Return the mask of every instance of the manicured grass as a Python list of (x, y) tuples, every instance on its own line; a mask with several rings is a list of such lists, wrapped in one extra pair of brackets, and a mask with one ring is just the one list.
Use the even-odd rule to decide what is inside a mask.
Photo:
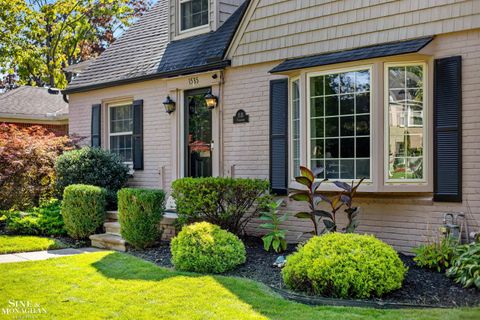
[(47, 314), (39, 315), (38, 319), (169, 319), (291, 319), (299, 320), (325, 319), (479, 319), (480, 309), (382, 310), (335, 307), (313, 307), (284, 300), (261, 284), (253, 281), (230, 277), (188, 274), (168, 270), (126, 254), (107, 252), (100, 252), (40, 261), (33, 261), (0, 265), (0, 308), (5, 308), (9, 300), (30, 301), (46, 309)]
[(55, 249), (65, 248), (67, 246), (59, 241), (55, 239), (33, 236), (10, 236), (2, 235), (0, 238), (0, 254), (14, 253), (23, 252), (38, 251), (42, 250)]

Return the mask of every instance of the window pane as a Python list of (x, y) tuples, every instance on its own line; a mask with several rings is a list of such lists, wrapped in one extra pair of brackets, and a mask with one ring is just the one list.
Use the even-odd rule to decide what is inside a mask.
[(110, 133), (116, 133), (129, 132), (133, 131), (133, 110), (132, 105), (124, 105), (126, 106), (110, 107)]
[(197, 27), (208, 24), (208, 0), (193, 0), (189, 1), (181, 2), (181, 30), (185, 30)]
[(110, 139), (110, 151), (119, 155), (121, 159), (125, 162), (132, 162), (133, 157), (132, 146), (132, 135), (119, 135), (117, 136), (111, 136)]
[(411, 65), (413, 66), (389, 67), (388, 71), (389, 77), (389, 87), (387, 88), (389, 97), (388, 133), (389, 139), (388, 174), (388, 179), (401, 180), (409, 179), (410, 180), (423, 179), (424, 147), (424, 114), (423, 109), (424, 101), (423, 94), (424, 72), (422, 65)]
[(299, 84), (298, 80), (292, 82), (292, 89), (291, 87), (292, 93), (292, 144), (293, 176), (300, 176), (300, 168), (299, 170), (300, 164), (300, 103)]
[(370, 179), (370, 70), (358, 71), (324, 75), (310, 78), (310, 138), (311, 152), (310, 156), (312, 168), (315, 166), (324, 165), (326, 178), (335, 179), (356, 179), (360, 175)]

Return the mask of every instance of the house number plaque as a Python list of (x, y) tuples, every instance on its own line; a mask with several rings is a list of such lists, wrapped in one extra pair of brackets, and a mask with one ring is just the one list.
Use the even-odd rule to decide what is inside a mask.
[(249, 116), (243, 109), (239, 109), (236, 113), (234, 117), (233, 118), (233, 122), (234, 124), (241, 123), (248, 123), (249, 121)]

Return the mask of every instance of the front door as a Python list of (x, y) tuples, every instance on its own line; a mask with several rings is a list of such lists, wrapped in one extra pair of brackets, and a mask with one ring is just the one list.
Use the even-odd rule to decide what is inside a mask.
[(185, 91), (185, 141), (185, 172), (187, 177), (205, 177), (212, 176), (212, 113), (206, 106), (204, 95), (208, 92), (209, 88), (205, 88)]

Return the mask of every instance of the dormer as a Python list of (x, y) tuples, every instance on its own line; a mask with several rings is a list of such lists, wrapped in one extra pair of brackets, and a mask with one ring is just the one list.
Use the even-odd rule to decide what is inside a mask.
[(170, 40), (177, 40), (213, 31), (219, 28), (228, 18), (245, 0), (170, 0), (170, 21), (169, 25), (170, 31)]

